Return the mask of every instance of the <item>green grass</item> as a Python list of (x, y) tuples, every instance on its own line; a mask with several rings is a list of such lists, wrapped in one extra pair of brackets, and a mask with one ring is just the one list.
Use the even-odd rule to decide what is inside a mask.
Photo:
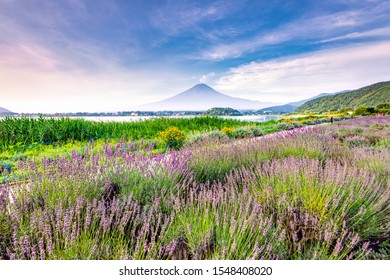
[[(203, 116), (192, 118), (159, 118), (134, 122), (94, 122), (81, 119), (59, 118), (49, 118), (7, 117), (0, 120), (0, 164), (15, 168), (17, 161), (32, 158), (41, 161), (44, 157), (53, 158), (65, 156), (69, 157), (71, 151), (83, 152), (86, 148), (90, 148), (92, 143), (96, 153), (104, 147), (108, 142), (112, 145), (119, 143), (121, 139), (132, 140), (133, 150), (138, 151), (152, 150), (158, 152), (164, 149), (164, 143), (159, 137), (159, 133), (174, 125), (186, 133), (188, 142), (192, 141), (191, 135), (209, 135), (227, 126), (236, 128), (249, 125), (258, 126), (250, 122), (241, 121), (230, 119), (226, 119), (215, 117)], [(273, 125), (272, 121), (265, 125)]]
[(133, 122), (96, 122), (80, 119), (58, 118), (49, 118), (7, 117), (0, 120), (0, 151), (4, 151), (10, 148), (10, 146), (24, 146), (36, 143), (51, 143), (62, 144), (75, 141), (80, 141), (85, 142), (97, 137), (106, 136), (121, 138), (125, 136), (127, 140), (153, 139), (158, 138), (158, 133), (165, 130), (171, 126), (175, 126), (186, 132), (200, 132), (214, 130), (219, 130), (226, 126), (237, 127), (254, 123), (228, 119), (224, 119), (216, 117), (175, 118), (162, 118)]

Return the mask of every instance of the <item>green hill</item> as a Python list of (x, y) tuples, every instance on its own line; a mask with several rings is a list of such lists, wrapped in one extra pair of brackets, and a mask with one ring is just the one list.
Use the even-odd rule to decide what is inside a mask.
[(355, 90), (330, 96), (326, 96), (314, 99), (307, 102), (302, 105), (295, 110), (295, 113), (301, 113), (307, 111), (307, 112), (318, 113), (333, 111), (339, 110), (343, 108), (350, 108), (355, 109), (362, 106), (369, 107), (374, 107), (379, 104), (384, 103), (390, 102), (390, 81), (385, 82), (381, 82), (374, 84)]
[(226, 107), (228, 108), (223, 108), (215, 107), (208, 110), (204, 113), (205, 115), (218, 116), (242, 116), (242, 113), (232, 108)]
[(257, 111), (257, 113), (264, 114), (278, 114), (291, 113), (298, 107), (288, 104), (284, 105), (276, 106), (264, 108), (260, 110)]

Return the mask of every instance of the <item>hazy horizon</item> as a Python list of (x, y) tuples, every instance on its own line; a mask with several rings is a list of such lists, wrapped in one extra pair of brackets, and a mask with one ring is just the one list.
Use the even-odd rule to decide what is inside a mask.
[(72, 0), (59, 2), (8, 0), (0, 0), (0, 106), (14, 112), (40, 112), (44, 113), (67, 112), (104, 112), (127, 111), (135, 106), (166, 99), (186, 90), (199, 83), (205, 83), (222, 93), (233, 97), (282, 104), (306, 99), (322, 93), (330, 93), (355, 89), (389, 79), (390, 61), (390, 24), (388, 17), (390, 10), (390, 1), (365, 0), (361, 1), (289, 1), (193, 1), (136, 1), (127, 4), (120, 1), (101, 2)]

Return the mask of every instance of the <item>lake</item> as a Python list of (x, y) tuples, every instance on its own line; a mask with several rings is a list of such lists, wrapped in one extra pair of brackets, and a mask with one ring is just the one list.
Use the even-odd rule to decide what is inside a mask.
[[(80, 118), (91, 121), (95, 121), (108, 122), (112, 121), (117, 122), (127, 122), (140, 121), (149, 119), (160, 118), (156, 116), (81, 116), (79, 117), (69, 117), (72, 118), (76, 118), (74, 119)], [(248, 115), (246, 116), (221, 116), (221, 118), (227, 118), (240, 120), (247, 121), (262, 122), (274, 119), (278, 119), (279, 117), (280, 116), (268, 115), (264, 115), (258, 116), (252, 115)], [(197, 116), (193, 115), (188, 115), (186, 116), (168, 116), (163, 118), (193, 118)]]

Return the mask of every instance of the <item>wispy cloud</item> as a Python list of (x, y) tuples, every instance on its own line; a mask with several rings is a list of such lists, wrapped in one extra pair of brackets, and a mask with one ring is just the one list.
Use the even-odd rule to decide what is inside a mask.
[(205, 75), (202, 75), (200, 79), (199, 80), (200, 83), (206, 83), (208, 82), (216, 76), (216, 73), (214, 72), (212, 72)]
[[(135, 105), (145, 103), (145, 100), (155, 101), (182, 89), (189, 81), (176, 81), (179, 76), (175, 71), (155, 69), (130, 69), (124, 68), (114, 62), (99, 60), (99, 66), (105, 65), (97, 71), (93, 72), (71, 65), (67, 68), (57, 66), (65, 63), (62, 59), (46, 50), (31, 45), (18, 48), (7, 49), (7, 53), (12, 59), (0, 59), (0, 98), (2, 107), (18, 112), (44, 112), (109, 111), (128, 110)], [(4, 48), (0, 48), (0, 52), (3, 53)]]
[(331, 49), (309, 53), (299, 56), (290, 57), (263, 62), (254, 62), (233, 68), (214, 83), (216, 88), (224, 92), (237, 96), (272, 102), (280, 102), (280, 100), (293, 101), (313, 96), (322, 92), (336, 92), (342, 90), (358, 88), (379, 81), (390, 80), (389, 70), (390, 62), (390, 41), (360, 44), (341, 48)]
[(175, 1), (173, 2), (169, 2), (165, 5), (154, 10), (150, 16), (151, 23), (158, 29), (169, 35), (174, 35), (195, 28), (199, 28), (199, 24), (205, 21), (216, 21), (221, 19), (230, 13), (231, 11), (232, 4), (225, 1), (216, 1), (204, 6), (197, 5), (196, 1)]
[[(285, 24), (270, 31), (264, 32), (250, 38), (230, 43), (219, 43), (206, 50), (202, 51), (197, 57), (206, 60), (222, 60), (232, 58), (236, 58), (248, 53), (259, 51), (262, 47), (276, 45), (292, 41), (297, 41), (302, 40), (306, 42), (325, 42), (330, 41), (334, 38), (343, 39), (344, 35), (348, 37), (349, 31), (366, 25), (373, 22), (383, 19), (383, 13), (390, 10), (390, 5), (385, 3), (378, 6), (365, 9), (357, 9), (322, 15), (315, 15), (311, 17), (306, 16)], [(387, 29), (385, 27), (375, 31), (383, 36), (387, 36)], [(368, 30), (365, 35), (362, 31), (360, 36), (371, 36)]]
[(319, 41), (319, 43), (324, 43), (342, 40), (347, 39), (353, 39), (364, 38), (377, 37), (381, 38), (382, 37), (390, 37), (390, 27), (385, 27), (381, 28), (378, 28), (366, 31), (360, 32), (354, 32), (346, 34), (347, 35), (339, 36)]

